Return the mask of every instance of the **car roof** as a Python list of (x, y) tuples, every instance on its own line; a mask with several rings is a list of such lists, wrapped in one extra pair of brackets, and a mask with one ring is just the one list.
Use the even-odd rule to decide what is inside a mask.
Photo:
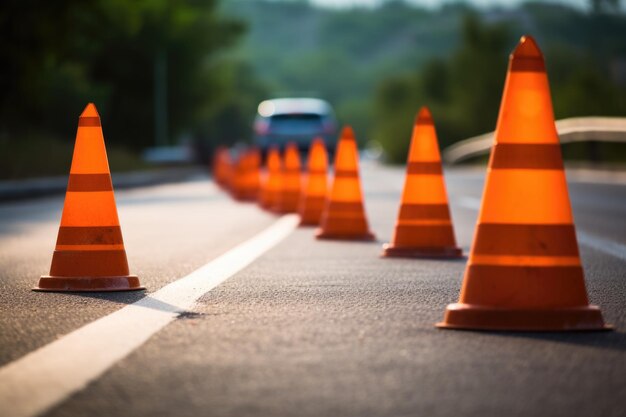
[(264, 117), (269, 117), (280, 114), (309, 113), (324, 115), (332, 113), (332, 109), (329, 103), (323, 100), (314, 98), (280, 98), (276, 99), (266, 100), (260, 103), (258, 107), (258, 114)]

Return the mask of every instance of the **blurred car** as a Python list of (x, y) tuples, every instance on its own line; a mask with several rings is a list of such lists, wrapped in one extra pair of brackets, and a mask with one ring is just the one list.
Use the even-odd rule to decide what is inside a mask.
[(264, 155), (270, 146), (276, 145), (282, 150), (288, 142), (294, 141), (302, 153), (306, 152), (315, 136), (323, 138), (330, 154), (334, 153), (336, 143), (337, 125), (333, 109), (329, 103), (323, 100), (312, 98), (281, 98), (262, 101), (259, 105), (258, 112), (254, 124), (254, 142), (261, 150)]

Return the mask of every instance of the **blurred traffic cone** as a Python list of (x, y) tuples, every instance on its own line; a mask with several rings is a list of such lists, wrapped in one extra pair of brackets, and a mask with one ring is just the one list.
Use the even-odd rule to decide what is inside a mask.
[(242, 152), (235, 169), (235, 178), (234, 186), (232, 190), (233, 195), (237, 200), (246, 201), (253, 201), (257, 199), (259, 193), (260, 183), (260, 154), (258, 149), (252, 148)]
[(357, 146), (353, 131), (350, 127), (345, 127), (342, 131), (336, 154), (334, 166), (334, 177), (329, 198), (326, 202), (324, 210), (316, 237), (324, 239), (371, 240), (375, 238), (369, 230), (365, 213), (359, 175)]
[(422, 107), (416, 117), (407, 165), (407, 172), (399, 215), (391, 243), (383, 246), (383, 256), (402, 257), (421, 257), (454, 258), (461, 257), (461, 251), (456, 245), (445, 186), (436, 132), (431, 114), (427, 107)]
[(222, 187), (226, 187), (228, 180), (228, 173), (230, 161), (230, 157), (229, 153), (228, 148), (224, 146), (221, 146), (216, 149), (214, 154), (212, 170), (214, 179), (217, 184)]
[(267, 155), (266, 162), (266, 174), (260, 195), (259, 203), (263, 208), (270, 209), (277, 205), (282, 185), (282, 164), (279, 149), (276, 147), (271, 147)]
[(233, 185), (234, 181), (234, 177), (235, 165), (229, 148), (222, 155), (221, 159), (221, 163), (220, 174), (223, 190), (230, 191)]
[(323, 139), (317, 137), (313, 142), (310, 148), (308, 157), (306, 186), (300, 200), (299, 211), (301, 218), (301, 225), (319, 225), (325, 202), (327, 191), (328, 161), (328, 157), (325, 145)]
[(542, 54), (531, 37), (525, 36), (520, 42), (511, 56), (488, 170), (483, 198), (474, 240), (458, 304), (449, 305), (443, 322), (436, 326), (446, 328), (489, 330), (548, 331), (607, 330), (599, 307), (589, 305), (571, 211), (559, 142), (555, 127), (549, 87)]
[(47, 291), (118, 291), (143, 289), (137, 276), (130, 275), (119, 222), (99, 115), (94, 105), (90, 102), (80, 116), (74, 151), (63, 212), (49, 276), (42, 276), (34, 290)]
[(297, 211), (301, 190), (301, 165), (299, 152), (297, 146), (293, 141), (287, 144), (284, 154), (282, 176), (282, 185), (277, 204), (273, 208), (273, 210), (280, 213), (289, 213)]

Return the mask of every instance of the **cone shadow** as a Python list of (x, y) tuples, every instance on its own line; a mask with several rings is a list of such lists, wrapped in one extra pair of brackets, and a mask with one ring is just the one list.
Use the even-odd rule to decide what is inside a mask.
[(626, 352), (626, 333), (612, 331), (596, 332), (573, 332), (554, 333), (532, 332), (480, 332), (496, 337), (527, 339), (575, 346), (605, 349), (621, 352)]
[(82, 297), (107, 301), (118, 304), (129, 305), (134, 304), (137, 306), (168, 313), (177, 313), (176, 319), (189, 319), (200, 318), (207, 314), (184, 310), (179, 307), (153, 298), (149, 295), (147, 295), (142, 291), (138, 292), (95, 293), (97, 292), (90, 293), (86, 292), (76, 293), (63, 293)]

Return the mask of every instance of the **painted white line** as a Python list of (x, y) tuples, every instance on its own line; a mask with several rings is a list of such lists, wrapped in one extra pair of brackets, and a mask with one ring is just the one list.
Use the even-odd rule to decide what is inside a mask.
[(591, 248), (605, 253), (615, 257), (626, 263), (626, 245), (624, 245), (614, 241), (610, 241), (594, 236), (582, 231), (578, 230), (577, 231), (578, 242), (581, 244)]
[(0, 417), (32, 417), (43, 413), (83, 388), (144, 343), (153, 335), (175, 319), (178, 314), (191, 308), (200, 297), (247, 266), (286, 237), (298, 226), (299, 218), (295, 215), (285, 215), (264, 231), (195, 271), (138, 301), (82, 327), (43, 347), (23, 357), (0, 368)]
[[(604, 239), (598, 237), (587, 233), (577, 228), (576, 232), (579, 243), (585, 246), (617, 258), (622, 261), (626, 261), (626, 245), (617, 242)], [(463, 196), (452, 201), (457, 205), (471, 210), (479, 210), (481, 203), (479, 199), (473, 197)]]

